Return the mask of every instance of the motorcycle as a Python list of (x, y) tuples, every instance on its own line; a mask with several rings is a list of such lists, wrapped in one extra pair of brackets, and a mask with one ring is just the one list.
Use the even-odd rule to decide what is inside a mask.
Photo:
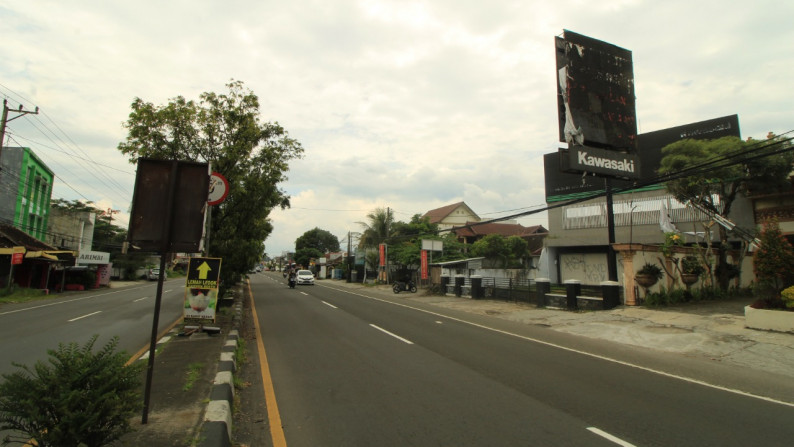
[(293, 276), (291, 276), (288, 281), (289, 287), (291, 288), (295, 288), (296, 284), (296, 278)]
[(396, 281), (393, 286), (393, 291), (396, 295), (402, 291), (409, 291), (412, 293), (417, 293), (417, 288), (415, 284), (411, 279), (407, 282), (401, 281)]

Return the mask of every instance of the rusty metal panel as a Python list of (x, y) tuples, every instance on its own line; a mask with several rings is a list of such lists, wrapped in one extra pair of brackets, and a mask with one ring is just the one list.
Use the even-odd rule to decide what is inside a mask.
[(635, 150), (637, 143), (637, 133), (632, 55), (630, 51), (605, 42), (565, 30), (562, 38), (555, 37), (558, 82), (557, 86), (560, 141), (570, 142), (572, 133), (581, 132), (582, 139), (576, 143), (597, 147)]
[(139, 159), (130, 221), (128, 231), (128, 241), (140, 250), (163, 252), (198, 252), (202, 235), (209, 185), (208, 164), (184, 161)]

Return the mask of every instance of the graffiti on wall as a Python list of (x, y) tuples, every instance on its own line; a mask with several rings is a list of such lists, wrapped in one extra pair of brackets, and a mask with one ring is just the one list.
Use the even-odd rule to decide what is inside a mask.
[(575, 279), (580, 281), (584, 284), (599, 284), (600, 282), (608, 280), (608, 274), (605, 254), (564, 254), (560, 256), (561, 268), (561, 281)]

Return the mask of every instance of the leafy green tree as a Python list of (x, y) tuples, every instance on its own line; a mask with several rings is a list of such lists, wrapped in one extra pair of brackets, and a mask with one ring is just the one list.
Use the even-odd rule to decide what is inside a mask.
[(338, 238), (328, 231), (315, 227), (315, 228), (306, 232), (297, 239), (296, 238), (295, 245), (296, 251), (299, 251), (304, 248), (313, 248), (317, 250), (322, 254), (332, 252), (338, 252), (340, 249), (340, 243)]
[(387, 240), (390, 248), (389, 256), (392, 261), (405, 268), (416, 267), (420, 265), (421, 259), (421, 243), (422, 239), (437, 239), (437, 224), (431, 224), (428, 217), (423, 218), (420, 214), (415, 214), (407, 224), (400, 221), (392, 223), (392, 230), (390, 236)]
[(323, 256), (324, 253), (315, 248), (311, 247), (307, 247), (296, 250), (295, 257), (295, 262), (300, 266), (304, 268), (309, 268), (312, 259), (316, 259)]
[(522, 262), (528, 255), (528, 242), (518, 236), (511, 236), (506, 238), (497, 234), (490, 234), (477, 241), (472, 244), (470, 251), (473, 256), (480, 256), (492, 259), (499, 260), (503, 268), (516, 267), (522, 267)]
[(466, 245), (457, 240), (457, 238), (454, 233), (449, 232), (441, 238), (444, 247), (442, 252), (434, 256), (434, 262), (440, 262), (464, 259), (468, 257)]
[(511, 236), (506, 239), (505, 243), (509, 256), (510, 263), (512, 266), (519, 267), (523, 265), (523, 261), (529, 256), (529, 243), (524, 239), (518, 236)]
[(221, 272), (222, 292), (231, 285), (236, 284), (260, 258), (264, 250), (264, 242), (273, 229), (269, 216), (275, 207), (289, 207), (289, 196), (277, 186), (286, 179), (290, 161), (302, 157), (304, 149), (276, 122), (261, 122), (259, 98), (239, 81), (233, 81), (226, 85), (229, 92), (222, 94), (208, 92), (201, 94), (198, 102), (178, 96), (160, 107), (136, 97), (131, 106), (132, 110), (124, 126), (129, 130), (126, 141), (118, 145), (118, 150), (129, 157), (130, 163), (135, 163), (139, 157), (174, 160), (185, 160), (211, 163), (212, 169), (223, 174), (229, 183), (229, 194), (222, 204), (210, 207), (211, 223), (209, 255), (224, 258)]
[(503, 266), (506, 266), (510, 255), (505, 239), (503, 236), (496, 234), (489, 234), (478, 240), (471, 245), (470, 253), (474, 256), (500, 260)]
[(37, 362), (33, 368), (14, 363), (21, 370), (8, 374), (3, 374), (4, 381), (0, 386), (0, 429), (13, 431), (19, 434), (9, 435), (3, 440), (3, 446), (12, 443), (24, 444), (32, 438), (42, 447), (82, 446), (96, 447), (109, 445), (131, 430), (129, 420), (141, 409), (140, 382), (143, 363), (136, 363), (126, 367), (127, 354), (114, 352), (119, 338), (114, 338), (95, 354), (92, 350), (98, 336), (94, 335), (82, 348), (75, 343), (59, 344), (58, 350), (49, 350), (49, 362)]
[[(690, 201), (717, 215), (727, 218), (737, 197), (748, 192), (767, 192), (781, 185), (791, 171), (794, 154), (791, 150), (776, 153), (782, 149), (790, 148), (791, 142), (770, 134), (767, 141), (762, 144), (753, 140), (745, 142), (735, 137), (725, 137), (714, 140), (698, 140), (686, 139), (670, 144), (662, 149), (663, 156), (658, 173), (662, 175), (674, 174), (696, 166), (722, 159), (734, 161), (714, 166), (705, 173), (699, 172), (695, 175), (671, 180), (666, 183), (667, 190), (679, 201), (683, 203)], [(729, 246), (727, 229), (719, 225), (719, 235), (717, 275), (718, 282), (722, 290), (728, 290), (730, 276), (735, 269), (727, 263), (727, 254)], [(750, 152), (746, 150), (752, 147), (756, 148)]]

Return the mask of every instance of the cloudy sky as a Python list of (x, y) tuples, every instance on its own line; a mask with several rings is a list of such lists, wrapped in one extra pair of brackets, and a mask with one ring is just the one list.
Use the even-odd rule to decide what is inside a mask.
[[(123, 125), (135, 97), (160, 105), (179, 94), (191, 100), (208, 91), (222, 93), (230, 79), (240, 80), (260, 98), (262, 121), (277, 121), (306, 148), (305, 158), (292, 164), (288, 181), (280, 186), (291, 195), (292, 209), (272, 213), (275, 231), (265, 243), (271, 256), (293, 248), (296, 237), (315, 227), (330, 231), (343, 241), (375, 207), (390, 208), (402, 222), (434, 208), (464, 200), (482, 218), (494, 218), (545, 206), (542, 155), (560, 148), (557, 138), (554, 37), (566, 29), (626, 48), (633, 53), (637, 113), (640, 133), (737, 113), (743, 137), (762, 138), (769, 130), (780, 134), (794, 129), (794, 2), (775, 0), (702, 1), (698, 0), (506, 1), (439, 0), (435, 1), (303, 0), (280, 1), (228, 0), (133, 1), (39, 1), (5, 2), (0, 8), (5, 38), (0, 48), (0, 93), (12, 107), (40, 108), (41, 114), (24, 116), (9, 123), (7, 146), (30, 146), (57, 175), (53, 198), (91, 200), (101, 207), (121, 210), (117, 223), (126, 226), (136, 169), (115, 148), (127, 137)], [(519, 219), (523, 225), (548, 225), (544, 212)]]

